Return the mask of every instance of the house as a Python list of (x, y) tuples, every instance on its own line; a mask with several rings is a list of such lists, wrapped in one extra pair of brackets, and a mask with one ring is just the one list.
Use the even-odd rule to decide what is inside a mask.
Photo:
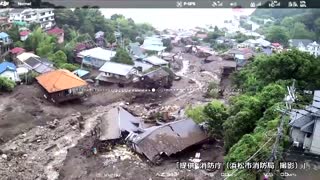
[(19, 33), (20, 37), (21, 42), (22, 41), (25, 41), (28, 37), (31, 32), (29, 30), (26, 30), (22, 31)]
[(114, 51), (104, 49), (100, 47), (96, 47), (94, 48), (82, 51), (77, 55), (77, 60), (86, 65), (92, 66), (96, 68), (100, 68), (101, 67), (107, 62), (111, 60), (111, 58), (115, 56), (116, 52)]
[(9, 51), (10, 47), (12, 43), (12, 41), (7, 33), (3, 32), (1, 32), (0, 35), (0, 54), (1, 56), (5, 56)]
[(110, 110), (105, 114), (101, 117), (101, 122), (99, 125), (99, 129), (100, 131), (99, 136), (99, 140), (102, 141), (107, 141), (114, 140), (118, 139), (122, 137), (126, 137), (128, 134), (141, 131), (140, 124), (141, 126), (142, 120), (139, 118), (134, 116), (130, 113), (121, 107), (115, 107)]
[(156, 55), (159, 55), (167, 48), (163, 46), (153, 45), (143, 45), (145, 44), (142, 45), (139, 47), (145, 51), (152, 51), (156, 53), (158, 54)]
[(146, 51), (153, 51), (159, 54), (160, 54), (167, 48), (163, 46), (163, 44), (162, 39), (158, 37), (146, 37), (143, 43), (140, 47), (142, 49)]
[(131, 83), (134, 79), (135, 75), (139, 74), (138, 73), (138, 71), (133, 65), (121, 64), (123, 63), (109, 62), (111, 61), (107, 62), (98, 70), (101, 72), (96, 78), (98, 81), (99, 83), (100, 81), (112, 83), (126, 84)]
[(320, 108), (320, 91), (318, 90), (314, 91), (314, 95), (312, 104), (308, 106), (304, 109), (293, 109), (290, 115), (290, 121), (289, 125), (291, 126), (290, 135), (293, 145), (307, 152), (315, 154), (320, 155), (320, 120), (319, 116)]
[(21, 81), (17, 72), (16, 67), (13, 63), (7, 62), (6, 61), (1, 63), (0, 64), (0, 76), (2, 77), (6, 77), (11, 80), (16, 82), (20, 82)]
[(148, 55), (145, 55), (140, 47), (140, 45), (137, 41), (136, 43), (130, 43), (129, 46), (129, 53), (134, 57), (132, 58), (138, 59), (142, 59), (146, 57)]
[(252, 49), (248, 48), (239, 48), (235, 49), (231, 49), (226, 53), (234, 57), (235, 62), (236, 60), (237, 65), (237, 69), (242, 67), (247, 64), (248, 60), (254, 56), (255, 54), (255, 53)]
[(132, 144), (132, 149), (141, 154), (145, 155), (151, 162), (156, 163), (160, 159), (161, 155), (169, 156), (176, 153), (180, 152), (189, 147), (203, 142), (209, 138), (204, 131), (191, 119), (184, 119), (182, 120), (176, 121), (164, 124), (165, 125), (151, 127), (146, 129), (141, 133), (131, 133), (127, 138)]
[(47, 34), (50, 35), (57, 37), (57, 42), (60, 44), (64, 42), (64, 30), (60, 28), (56, 27), (47, 31)]
[(232, 43), (231, 39), (228, 38), (223, 36), (221, 36), (217, 38), (216, 41), (218, 44), (227, 43)]
[(289, 42), (289, 46), (292, 48), (296, 48), (300, 50), (301, 51), (306, 51), (308, 45), (312, 43), (314, 41), (307, 39), (290, 39)]
[(26, 52), (19, 54), (17, 57), (17, 62), (18, 60), (17, 64), (23, 64), (25, 60), (29, 59), (31, 57), (35, 57), (40, 58), (40, 57), (30, 52)]
[(198, 40), (202, 40), (208, 37), (208, 34), (204, 33), (198, 33), (197, 32), (196, 37), (200, 39)]
[(170, 63), (156, 56), (151, 56), (143, 59), (144, 61), (149, 63), (150, 64), (154, 66), (160, 66), (158, 67), (162, 66), (162, 67), (170, 65), (168, 64)]
[(172, 83), (172, 79), (170, 78), (170, 74), (162, 68), (159, 68), (147, 73), (140, 77), (140, 80), (138, 84), (139, 87), (149, 89), (155, 88), (156, 89), (163, 87), (167, 88), (171, 87)]
[(36, 77), (36, 79), (43, 89), (45, 94), (44, 95), (45, 98), (55, 103), (60, 103), (65, 101), (77, 99), (81, 98), (84, 94), (87, 86), (87, 83), (83, 80), (71, 72), (67, 70), (61, 69), (53, 71), (49, 72), (48, 72)]
[(16, 47), (10, 50), (10, 51), (12, 59), (16, 62), (15, 59), (16, 61), (17, 56), (25, 52), (25, 49), (20, 47)]
[(317, 42), (313, 42), (313, 43), (308, 44), (307, 49), (306, 51), (313, 55), (317, 57), (320, 55), (320, 49), (319, 45), (320, 46)]
[(153, 68), (153, 65), (150, 64), (146, 62), (139, 60), (135, 60), (134, 63), (134, 67), (140, 72), (144, 72), (148, 71)]
[(23, 62), (23, 66), (27, 68), (29, 71), (33, 71), (37, 73), (42, 74), (52, 71), (56, 70), (55, 69), (53, 65), (53, 63), (46, 59), (37, 57), (31, 57), (29, 58)]
[(90, 72), (82, 69), (78, 69), (72, 72), (74, 73), (74, 74), (83, 79), (87, 77), (88, 77), (88, 76)]
[(12, 22), (10, 23), (17, 22), (24, 22), (29, 24), (32, 23), (39, 23), (41, 28), (46, 29), (51, 29), (55, 24), (54, 14), (53, 9), (30, 9), (32, 8), (25, 9), (13, 8), (9, 13), (9, 17), (8, 22)]

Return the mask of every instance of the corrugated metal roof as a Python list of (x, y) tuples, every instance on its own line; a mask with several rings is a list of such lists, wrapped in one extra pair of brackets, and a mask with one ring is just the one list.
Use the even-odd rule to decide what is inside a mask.
[(146, 71), (152, 68), (153, 66), (147, 63), (142, 62), (138, 61), (134, 61), (134, 67), (142, 67), (142, 71)]
[(144, 60), (150, 63), (150, 64), (157, 65), (163, 65), (170, 64), (168, 62), (156, 56), (151, 56), (144, 59)]
[(95, 47), (97, 48), (94, 48), (82, 51), (79, 54), (79, 56), (82, 57), (88, 56), (89, 57), (101, 60), (108, 61), (113, 57), (115, 56), (116, 52), (114, 51), (104, 49), (100, 47)]
[(98, 70), (104, 72), (109, 73), (125, 76), (130, 73), (130, 71), (135, 67), (130, 65), (118, 63), (112, 62), (107, 62)]
[(185, 119), (187, 120), (182, 120), (173, 122), (160, 126), (147, 129), (144, 133), (140, 134), (133, 139), (134, 146), (138, 152), (144, 154), (149, 160), (154, 161), (158, 154), (164, 153), (169, 156), (176, 153), (181, 151), (188, 147), (201, 142), (207, 139), (208, 137), (204, 132), (194, 121), (190, 119)]
[(103, 141), (108, 140), (117, 139), (121, 137), (121, 132), (124, 131), (131, 132), (135, 132), (139, 129), (139, 125), (141, 121), (140, 119), (134, 116), (122, 108), (120, 107), (117, 107), (113, 108), (109, 111), (102, 117), (102, 121), (100, 125), (101, 134), (99, 138), (99, 140)]
[(146, 50), (153, 51), (158, 51), (158, 52), (162, 51), (166, 49), (166, 47), (162, 46), (155, 45), (151, 45), (147, 44), (149, 45), (144, 45), (140, 46), (141, 48)]

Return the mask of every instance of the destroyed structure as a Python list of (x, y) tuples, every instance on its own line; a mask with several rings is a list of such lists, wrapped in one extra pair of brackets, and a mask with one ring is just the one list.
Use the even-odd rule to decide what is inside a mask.
[(126, 139), (131, 146), (132, 149), (138, 153), (146, 156), (151, 162), (156, 163), (161, 159), (161, 155), (169, 156), (178, 153), (191, 146), (201, 143), (208, 139), (208, 137), (203, 129), (199, 126), (191, 119), (187, 119), (166, 123), (162, 125), (145, 128), (142, 119), (136, 117), (121, 107), (115, 107), (109, 111), (101, 118), (101, 122), (98, 128), (98, 137), (101, 142), (117, 140), (121, 139)]
[(151, 161), (155, 163), (160, 159), (161, 159), (161, 155), (169, 156), (177, 153), (193, 145), (198, 144), (205, 141), (208, 137), (202, 129), (191, 119), (186, 119), (173, 122), (167, 123), (161, 126), (156, 126), (145, 129), (143, 133), (133, 133), (129, 135), (128, 139), (132, 144), (132, 148), (137, 152), (144, 155)]

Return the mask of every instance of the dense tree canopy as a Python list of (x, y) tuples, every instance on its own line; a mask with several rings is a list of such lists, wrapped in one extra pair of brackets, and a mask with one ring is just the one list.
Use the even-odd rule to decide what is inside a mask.
[[(320, 28), (320, 11), (316, 9), (282, 9), (281, 11), (274, 9), (258, 9), (251, 15), (251, 19), (258, 20), (256, 19), (270, 18), (274, 20), (273, 25), (281, 25), (285, 32), (287, 32), (288, 38), (295, 39), (303, 38), (315, 40), (319, 40)], [(267, 28), (263, 24), (262, 29)], [(271, 26), (266, 29), (272, 28)]]
[[(272, 145), (275, 141), (275, 137), (280, 120), (280, 112), (277, 110), (284, 107), (283, 99), (287, 93), (286, 86), (291, 84), (295, 78), (298, 90), (299, 104), (301, 99), (305, 99), (302, 90), (312, 90), (319, 89), (320, 85), (319, 78), (320, 80), (320, 59), (306, 53), (295, 50), (269, 56), (258, 56), (254, 58), (253, 62), (244, 67), (245, 68), (233, 74), (233, 83), (235, 87), (242, 89), (242, 93), (231, 98), (226, 113), (226, 117), (222, 121), (224, 144), (226, 150), (226, 154), (224, 160), (227, 162), (241, 162), (245, 161), (250, 157), (263, 145), (265, 146), (251, 161), (267, 161), (271, 154)], [(187, 112), (188, 115), (199, 123), (205, 121), (208, 117), (218, 115), (217, 111), (205, 111), (206, 107), (210, 105), (195, 107)], [(236, 179), (246, 179), (249, 177), (260, 177), (259, 171), (243, 170), (237, 174)], [(280, 147), (283, 149), (289, 141), (288, 132), (288, 118), (285, 118), (284, 135), (280, 142)], [(210, 126), (211, 132), (220, 132), (214, 126)]]

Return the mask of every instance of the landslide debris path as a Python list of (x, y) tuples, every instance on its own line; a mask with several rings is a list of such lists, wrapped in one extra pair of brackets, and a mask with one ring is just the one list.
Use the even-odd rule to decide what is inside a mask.
[(99, 117), (106, 112), (113, 106), (117, 104), (114, 103), (107, 106), (101, 106), (94, 109), (92, 113), (83, 117), (85, 122), (84, 129), (80, 132), (77, 119), (80, 113), (75, 114), (56, 121), (58, 124), (53, 130), (48, 127), (38, 126), (25, 133), (20, 135), (4, 144), (0, 146), (3, 154), (0, 157), (0, 180), (15, 179), (31, 179), (29, 180), (43, 179), (54, 180), (58, 178), (60, 169), (67, 155), (68, 149), (76, 145), (80, 139), (89, 134), (98, 122)]

